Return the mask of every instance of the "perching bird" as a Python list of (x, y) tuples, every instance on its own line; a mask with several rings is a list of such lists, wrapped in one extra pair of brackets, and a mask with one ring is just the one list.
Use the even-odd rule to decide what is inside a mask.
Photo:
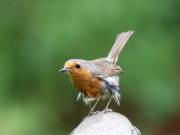
[(118, 58), (118, 57), (127, 41), (133, 33), (133, 31), (129, 31), (127, 32), (123, 32), (117, 35), (117, 38), (112, 48), (107, 56), (107, 57), (89, 61), (90, 60), (78, 59), (71, 59), (65, 62), (64, 67), (58, 71), (62, 72), (66, 72), (70, 75), (70, 79), (73, 84), (80, 92), (78, 95), (78, 99), (82, 96), (85, 103), (90, 105), (92, 101), (96, 100), (96, 102), (92, 108), (90, 109), (90, 113), (92, 113), (100, 99), (103, 98), (109, 98), (109, 100), (106, 106), (105, 111), (107, 110), (112, 98), (113, 98), (118, 105), (120, 105), (120, 97), (121, 97), (119, 85), (119, 77), (118, 75), (123, 71), (120, 66), (116, 65)]

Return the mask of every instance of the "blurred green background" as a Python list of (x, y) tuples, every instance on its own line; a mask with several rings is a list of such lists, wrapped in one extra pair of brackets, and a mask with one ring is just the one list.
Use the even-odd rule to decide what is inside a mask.
[[(178, 0), (134, 0), (124, 0), (79, 0), (75, 1), (63, 0), (0, 0), (0, 135), (66, 135), (70, 133), (87, 114), (88, 108), (82, 102), (76, 102), (77, 91), (71, 84), (67, 75), (58, 73), (59, 68), (61, 68), (66, 60), (73, 58), (81, 58), (89, 60), (106, 56), (114, 41), (117, 33), (129, 30), (135, 30), (134, 34), (125, 47), (120, 57), (118, 62), (125, 71), (121, 78), (122, 99), (120, 108), (111, 103), (111, 108), (126, 115), (141, 131), (145, 135), (180, 135), (180, 101), (179, 97), (180, 81), (180, 36), (180, 9)], [(102, 109), (104, 102), (97, 108)]]

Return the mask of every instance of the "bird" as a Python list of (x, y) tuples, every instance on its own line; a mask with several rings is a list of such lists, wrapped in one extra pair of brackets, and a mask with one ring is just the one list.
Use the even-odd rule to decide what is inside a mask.
[[(82, 96), (84, 102), (86, 105), (90, 104), (90, 109), (89, 114), (93, 113), (95, 108), (100, 100), (103, 99), (109, 99), (104, 110), (105, 111), (111, 110), (110, 108), (109, 110), (109, 105), (112, 99), (114, 99), (115, 103), (120, 106), (121, 94), (121, 93), (119, 85), (119, 75), (124, 72), (123, 71), (122, 69), (117, 63), (119, 55), (128, 40), (134, 32), (135, 31), (126, 31), (128, 32), (124, 32), (117, 34), (117, 37), (110, 51), (106, 57), (99, 58), (94, 60), (74, 59), (67, 60), (64, 65), (62, 69), (58, 70), (61, 72), (67, 72), (72, 83), (77, 89), (79, 92), (77, 97), (78, 101)], [(93, 106), (91, 106), (91, 104), (94, 100), (95, 102)]]

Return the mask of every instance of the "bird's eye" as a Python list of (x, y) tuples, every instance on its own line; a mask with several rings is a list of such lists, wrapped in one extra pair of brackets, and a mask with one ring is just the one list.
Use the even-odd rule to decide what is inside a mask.
[(77, 64), (75, 65), (78, 70), (81, 66), (80, 64), (79, 64)]

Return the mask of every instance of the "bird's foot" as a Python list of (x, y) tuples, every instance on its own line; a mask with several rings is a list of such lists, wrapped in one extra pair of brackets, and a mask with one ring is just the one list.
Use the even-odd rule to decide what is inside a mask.
[(104, 113), (111, 112), (114, 110), (106, 108), (102, 111)]
[(93, 112), (95, 111), (90, 111), (88, 115), (89, 116), (95, 115), (95, 114), (99, 113), (99, 111)]

